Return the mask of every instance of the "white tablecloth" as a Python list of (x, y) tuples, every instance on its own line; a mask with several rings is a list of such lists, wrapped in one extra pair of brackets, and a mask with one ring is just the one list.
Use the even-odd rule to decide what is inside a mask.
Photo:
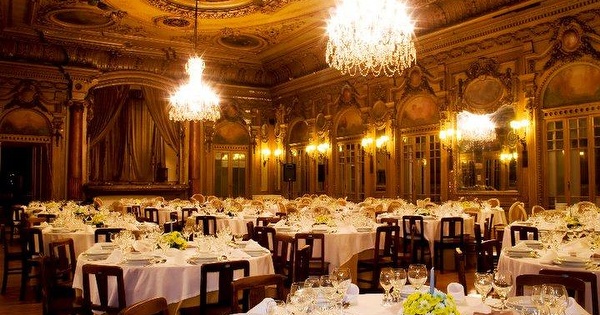
[(94, 239), (94, 232), (87, 231), (65, 232), (52, 232), (52, 229), (43, 229), (43, 238), (45, 253), (49, 253), (49, 243), (55, 241), (69, 238), (73, 239), (75, 255), (78, 256), (83, 252), (91, 248), (95, 244)]
[[(195, 249), (189, 249), (182, 251), (171, 249), (165, 263), (159, 263), (147, 266), (131, 265), (124, 263), (119, 259), (113, 259), (123, 255), (114, 252), (106, 261), (88, 261), (84, 255), (79, 256), (73, 284), (74, 288), (83, 290), (82, 266), (86, 264), (103, 264), (112, 265), (117, 264), (123, 268), (126, 299), (126, 304), (130, 305), (143, 300), (158, 297), (165, 297), (169, 304), (175, 303), (200, 295), (200, 265), (191, 265), (186, 262), (186, 258), (195, 254)], [(256, 257), (246, 258), (250, 263), (250, 275), (274, 274), (274, 268), (271, 253)], [(109, 282), (109, 305), (117, 305), (116, 285)], [(208, 281), (207, 291), (218, 291), (218, 284), (217, 275), (213, 275)], [(91, 290), (93, 290), (92, 296), (97, 296), (94, 284)], [(244, 258), (229, 257), (230, 261)], [(239, 277), (244, 276), (240, 273)]]

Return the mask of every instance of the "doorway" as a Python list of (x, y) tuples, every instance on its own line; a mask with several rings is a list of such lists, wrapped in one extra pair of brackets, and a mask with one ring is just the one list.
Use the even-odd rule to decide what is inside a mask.
[(49, 158), (47, 146), (43, 144), (28, 144), (7, 142), (3, 142), (0, 147), (0, 176), (3, 190), (7, 196), (2, 197), (9, 197), (12, 203), (27, 203), (33, 200), (47, 200), (50, 196), (52, 185), (49, 176)]

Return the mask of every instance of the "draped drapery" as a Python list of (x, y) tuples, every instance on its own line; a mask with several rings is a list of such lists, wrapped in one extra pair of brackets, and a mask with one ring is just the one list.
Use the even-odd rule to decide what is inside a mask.
[[(90, 181), (101, 182), (153, 182), (156, 168), (165, 166), (166, 154), (179, 154), (180, 141), (178, 132), (179, 128), (176, 124), (168, 120), (166, 104), (163, 91), (151, 88), (143, 88), (143, 94), (135, 93), (131, 94), (127, 93), (118, 111), (111, 114), (101, 115), (95, 123), (93, 134), (98, 134), (92, 143), (90, 139)], [(103, 101), (113, 102), (120, 97), (114, 96), (112, 97), (101, 97)], [(114, 93), (119, 94), (123, 93), (123, 89), (113, 89)], [(173, 149), (167, 153), (165, 149), (167, 145)], [(107, 112), (115, 109), (108, 106)]]
[(105, 133), (111, 129), (128, 97), (130, 86), (128, 85), (121, 85), (117, 86), (112, 86), (93, 90), (93, 98), (92, 109), (93, 117), (88, 125), (88, 129), (89, 145), (92, 146), (105, 135)]

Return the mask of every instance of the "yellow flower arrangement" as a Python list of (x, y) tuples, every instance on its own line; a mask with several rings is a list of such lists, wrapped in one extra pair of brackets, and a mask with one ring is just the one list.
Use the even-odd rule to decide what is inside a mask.
[(174, 248), (182, 250), (186, 248), (187, 246), (187, 241), (186, 241), (181, 233), (177, 231), (172, 231), (174, 232), (167, 233), (162, 236), (164, 240), (166, 240), (171, 248)]
[(91, 222), (93, 225), (99, 225), (103, 224), (107, 217), (104, 213), (100, 212), (96, 212), (92, 217)]
[(327, 215), (321, 214), (322, 215), (317, 215), (314, 219), (314, 224), (327, 224), (330, 222), (331, 218)]
[(566, 218), (565, 216), (565, 221), (567, 228), (572, 229), (581, 227), (582, 225), (577, 217), (571, 216), (567, 216)]
[(403, 304), (403, 315), (460, 315), (456, 307), (456, 304), (452, 296), (437, 291), (432, 294), (423, 292), (416, 292), (409, 295)]

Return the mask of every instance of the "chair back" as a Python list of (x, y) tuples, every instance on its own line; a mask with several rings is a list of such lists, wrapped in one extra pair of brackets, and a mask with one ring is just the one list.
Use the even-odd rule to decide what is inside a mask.
[(531, 210), (531, 214), (532, 216), (536, 215), (545, 211), (545, 208), (542, 206), (538, 205), (534, 205)]
[[(117, 313), (126, 307), (126, 302), (125, 287), (123, 277), (123, 272), (122, 268), (118, 266), (86, 264), (82, 266), (83, 286), (83, 309), (85, 313), (90, 314), (95, 311), (111, 313)], [(118, 297), (117, 306), (109, 306), (109, 279), (113, 279), (116, 281), (117, 289), (116, 287)], [(93, 275), (95, 279), (97, 298), (98, 303), (92, 302), (90, 275)]]
[(306, 244), (304, 247), (296, 251), (294, 269), (294, 277), (293, 282), (302, 282), (306, 280), (309, 276), (310, 270), (310, 258), (312, 251), (312, 247)]
[(57, 216), (56, 214), (46, 213), (38, 213), (37, 216), (39, 218), (46, 222), (51, 223), (57, 218)]
[(481, 225), (478, 223), (474, 223), (474, 234), (475, 244), (476, 248), (480, 246), (483, 241), (483, 237), (481, 229)]
[(101, 242), (100, 237), (103, 236), (105, 242), (112, 242), (111, 237), (112, 234), (116, 234), (125, 229), (122, 228), (97, 228), (94, 232), (94, 239), (95, 243)]
[(164, 232), (167, 233), (175, 231), (181, 231), (181, 229), (180, 222), (177, 220), (172, 220), (164, 223), (163, 226)]
[(572, 277), (577, 278), (589, 284), (591, 291), (592, 305), (592, 309), (588, 311), (592, 314), (600, 314), (600, 308), (598, 288), (598, 280), (596, 274), (590, 272), (582, 271), (560, 270), (547, 269), (543, 269), (539, 271), (540, 274), (553, 275), (559, 275), (565, 277)]
[(196, 225), (200, 225), (202, 226), (203, 234), (206, 235), (216, 235), (217, 231), (216, 217), (211, 215), (201, 215), (195, 217)]
[(286, 283), (291, 284), (294, 280), (294, 269), (296, 246), (296, 240), (293, 236), (285, 234), (277, 234), (275, 237), (276, 245), (276, 249), (273, 257), (275, 269), (275, 272), (282, 275), (286, 277)]
[(575, 277), (566, 277), (558, 275), (534, 274), (522, 274), (517, 276), (515, 280), (516, 294), (518, 296), (523, 296), (525, 287), (542, 284), (555, 284), (564, 285), (567, 290), (569, 296), (574, 298), (579, 305), (585, 305), (585, 297), (586, 289), (585, 282)]
[(149, 221), (154, 223), (159, 224), (159, 220), (158, 209), (153, 207), (146, 207), (144, 210), (144, 217)]
[(463, 285), (465, 296), (468, 292), (467, 288), (466, 271), (466, 258), (464, 252), (458, 247), (456, 248), (455, 249), (455, 266), (458, 276), (458, 282), (462, 285)]
[(181, 222), (180, 220), (181, 227), (184, 227), (186, 224), (187, 218), (191, 216), (194, 212), (198, 212), (197, 208), (187, 207), (185, 207), (180, 210), (181, 212)]
[[(247, 277), (249, 276), (249, 261), (245, 260), (240, 260), (236, 261), (230, 261), (201, 264), (200, 275), (200, 313), (205, 314), (207, 306), (214, 305), (222, 306), (231, 304), (232, 299), (232, 283), (236, 278)], [(218, 274), (218, 297), (216, 303), (209, 303), (208, 298), (207, 285), (209, 274)], [(233, 275), (238, 271), (237, 275)], [(242, 274), (239, 273), (241, 270)]]
[(136, 219), (142, 217), (141, 208), (141, 206), (139, 205), (133, 205), (125, 207), (127, 208), (127, 213), (133, 214), (134, 215)]
[(399, 221), (397, 218), (383, 217), (385, 218), (380, 218), (380, 223), (393, 226), (399, 226)]
[(494, 223), (494, 215), (493, 213), (488, 217), (484, 220), (483, 238), (486, 240), (488, 240), (492, 239), (492, 233), (494, 226), (493, 221)]
[(254, 226), (253, 239), (262, 246), (270, 250), (272, 254), (276, 254), (277, 250), (276, 237), (276, 232), (275, 228), (266, 226)]
[(158, 297), (138, 302), (122, 310), (119, 314), (122, 315), (169, 315), (169, 310), (167, 302), (164, 297)]
[(199, 204), (203, 204), (205, 202), (206, 198), (201, 194), (195, 194), (189, 199), (194, 202), (198, 202)]
[(499, 207), (500, 205), (500, 200), (497, 198), (491, 198), (486, 201), (490, 204), (490, 205), (492, 208)]
[(477, 272), (485, 273), (486, 272), (493, 272), (496, 268), (497, 261), (500, 254), (501, 248), (500, 240), (495, 239), (487, 240), (482, 242), (476, 250), (477, 256), (477, 263), (476, 268)]
[(538, 231), (537, 227), (531, 226), (526, 226), (512, 225), (511, 227), (510, 225), (510, 230), (511, 246), (515, 246), (518, 239), (519, 240), (526, 240), (530, 239), (534, 240), (538, 240)]
[(322, 233), (298, 233), (295, 235), (296, 245), (296, 250), (297, 250), (305, 245), (311, 246), (312, 250), (310, 260), (313, 264), (318, 264), (318, 268), (321, 274), (327, 274), (325, 258), (325, 235)]
[(73, 239), (69, 238), (54, 241), (49, 243), (49, 256), (54, 260), (56, 269), (57, 276), (61, 279), (65, 281), (72, 281), (75, 273), (76, 263), (76, 259), (74, 247), (74, 243)]
[(21, 228), (21, 248), (24, 255), (23, 259), (29, 259), (33, 257), (40, 256), (44, 255), (43, 235), (41, 229), (37, 228)]
[(414, 234), (415, 240), (424, 240), (423, 232), (424, 234), (424, 224), (423, 217), (414, 215), (408, 215), (402, 217), (402, 221), (403, 239), (407, 239), (411, 237), (411, 227), (414, 225), (416, 228), (416, 233)]
[[(276, 290), (275, 295), (271, 297), (277, 300), (285, 300), (284, 287), (284, 276), (277, 274), (271, 274), (267, 275), (259, 275), (246, 277), (237, 279), (232, 282), (232, 291), (231, 314), (246, 312), (251, 308), (260, 303), (264, 298), (268, 296), (267, 287), (275, 286)], [(240, 296), (242, 297), (241, 304), (242, 307), (240, 309)]]
[(445, 244), (458, 244), (462, 249), (464, 242), (464, 221), (462, 217), (444, 217), (441, 219), (440, 232), (440, 243)]
[(247, 234), (248, 233), (246, 238), (247, 240), (252, 239), (254, 239), (254, 223), (251, 221), (250, 221), (246, 223), (247, 230)]
[(518, 202), (513, 203), (509, 209), (508, 215), (508, 219), (509, 223), (511, 223), (515, 221), (522, 221), (527, 220), (527, 214), (524, 207), (524, 202), (520, 202), (516, 201)]
[(378, 226), (376, 230), (376, 237), (374, 251), (374, 260), (375, 264), (381, 264), (385, 258), (390, 258), (392, 266), (397, 266), (398, 258), (398, 249), (400, 237), (399, 226)]
[(281, 219), (282, 218), (277, 216), (275, 217), (258, 217), (256, 220), (256, 226), (267, 226), (271, 223), (276, 223), (280, 221)]

